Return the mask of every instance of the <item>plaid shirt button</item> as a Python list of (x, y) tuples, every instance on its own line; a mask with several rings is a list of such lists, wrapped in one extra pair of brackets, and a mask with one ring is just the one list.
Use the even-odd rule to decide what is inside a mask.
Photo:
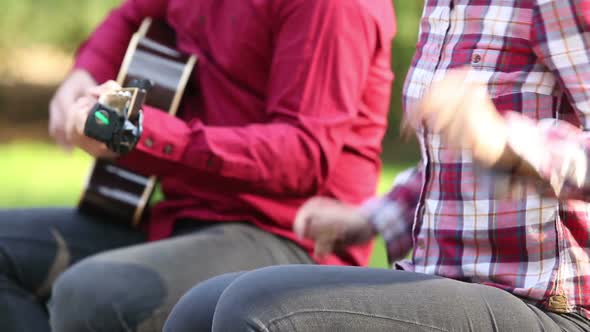
[(482, 58), (482, 56), (480, 54), (476, 53), (474, 54), (473, 54), (472, 58), (472, 62), (473, 64), (477, 64), (481, 62)]
[(418, 249), (423, 250), (425, 247), (424, 239), (419, 239), (417, 243), (417, 247)]

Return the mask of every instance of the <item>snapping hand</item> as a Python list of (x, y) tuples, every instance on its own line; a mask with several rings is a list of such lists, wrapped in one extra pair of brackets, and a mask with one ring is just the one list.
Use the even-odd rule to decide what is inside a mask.
[(346, 246), (365, 243), (372, 239), (375, 234), (367, 218), (356, 208), (345, 204), (331, 198), (321, 197), (316, 197), (307, 201), (299, 210), (295, 219), (294, 226), (295, 233), (301, 238), (312, 239), (315, 243), (314, 256), (321, 261), (325, 256)]
[(449, 72), (442, 80), (434, 83), (415, 109), (411, 110), (405, 121), (416, 130), (423, 124), (429, 132), (440, 135), (444, 143), (450, 147), (460, 149), (467, 148), (472, 150), (473, 159), (486, 167), (491, 167), (499, 160), (505, 150), (507, 139), (507, 129), (506, 122), (496, 109), (484, 85), (468, 82), (466, 68)]

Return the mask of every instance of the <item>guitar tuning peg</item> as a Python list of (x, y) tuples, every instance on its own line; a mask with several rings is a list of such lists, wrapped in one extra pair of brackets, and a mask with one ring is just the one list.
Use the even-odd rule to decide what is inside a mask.
[(129, 83), (128, 87), (132, 87), (147, 91), (149, 91), (153, 86), (154, 85), (152, 81), (147, 79), (132, 79)]

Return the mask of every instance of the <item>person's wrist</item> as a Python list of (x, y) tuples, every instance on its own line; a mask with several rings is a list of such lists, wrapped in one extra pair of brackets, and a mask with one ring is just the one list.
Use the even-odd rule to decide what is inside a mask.
[(479, 126), (478, 131), (475, 135), (481, 138), (475, 142), (474, 151), (474, 159), (485, 167), (494, 167), (511, 168), (514, 164), (518, 162), (518, 157), (509, 147), (509, 138), (508, 128), (505, 121), (494, 109), (493, 120), (483, 123)]
[(97, 86), (98, 84), (97, 82), (89, 71), (83, 68), (75, 68), (70, 72), (69, 76), (72, 77), (76, 78), (84, 82), (85, 87), (86, 86), (90, 85)]
[(371, 220), (372, 212), (366, 207), (369, 207), (365, 205), (356, 208), (357, 220), (357, 224), (356, 228), (362, 230), (366, 237), (372, 237), (378, 235), (378, 230), (376, 226)]
[(353, 245), (365, 243), (373, 238), (373, 228), (369, 223), (368, 218), (357, 209), (352, 208), (338, 218), (341, 220), (338, 227), (336, 227), (337, 231), (333, 234), (339, 243), (346, 245)]
[(509, 145), (510, 144), (505, 144), (503, 149), (500, 155), (494, 162), (490, 164), (492, 169), (504, 172), (513, 173), (517, 170), (519, 166), (522, 162), (522, 160), (514, 151)]

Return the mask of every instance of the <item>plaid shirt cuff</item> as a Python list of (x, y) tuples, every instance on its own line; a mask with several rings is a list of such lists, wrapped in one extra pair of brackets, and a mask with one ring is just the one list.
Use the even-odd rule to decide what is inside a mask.
[(412, 229), (416, 207), (418, 202), (422, 185), (422, 176), (421, 171), (416, 168), (412, 168), (401, 173), (397, 176), (392, 189), (387, 195), (369, 200), (362, 206), (360, 210), (368, 219), (373, 228), (383, 237), (387, 244), (388, 258), (390, 263), (405, 257), (411, 249), (413, 244), (412, 233)]
[(537, 122), (519, 114), (510, 113), (506, 115), (508, 131), (508, 145), (514, 152), (533, 168), (551, 189), (554, 195), (561, 198), (571, 198), (584, 194), (589, 191), (588, 163), (590, 159), (586, 146), (590, 146), (590, 136), (577, 127), (566, 122), (553, 119), (547, 119)]

